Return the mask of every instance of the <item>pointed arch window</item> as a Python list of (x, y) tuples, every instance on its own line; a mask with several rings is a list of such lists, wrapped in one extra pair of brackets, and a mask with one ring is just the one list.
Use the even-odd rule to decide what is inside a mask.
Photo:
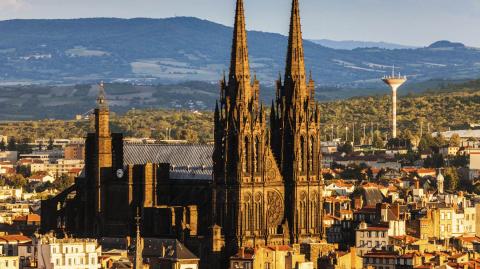
[(251, 218), (253, 214), (252, 203), (252, 196), (249, 194), (247, 194), (245, 199), (243, 216), (243, 220), (244, 230), (248, 232), (252, 231), (253, 230), (252, 220)]
[(300, 144), (298, 160), (298, 168), (301, 173), (304, 169), (304, 161), (305, 143), (305, 139), (302, 135), (300, 139)]
[(255, 139), (255, 153), (254, 170), (256, 173), (259, 172), (260, 163), (261, 149), (260, 141), (258, 135)]
[(248, 137), (245, 137), (244, 142), (243, 159), (242, 157), (243, 172), (248, 173), (249, 171), (248, 159), (250, 155), (249, 150), (250, 144), (249, 146), (249, 141)]
[(309, 140), (309, 147), (308, 164), (308, 169), (309, 171), (313, 171), (314, 159), (315, 152), (314, 151), (314, 138), (312, 135)]
[(300, 228), (305, 229), (306, 227), (307, 210), (306, 201), (301, 201), (300, 204)]

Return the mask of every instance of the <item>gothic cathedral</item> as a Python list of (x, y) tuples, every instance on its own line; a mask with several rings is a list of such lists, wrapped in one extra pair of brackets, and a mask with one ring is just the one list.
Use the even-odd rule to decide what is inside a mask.
[(241, 247), (247, 247), (297, 244), (307, 239), (324, 240), (322, 195), (324, 187), (321, 172), (320, 133), (320, 111), (315, 99), (314, 81), (306, 76), (298, 0), (293, 0), (285, 75), (277, 83), (276, 98), (272, 104), (269, 117), (266, 108), (260, 101), (260, 83), (250, 72), (243, 0), (237, 0), (229, 75), (220, 82), (220, 98), (216, 105), (214, 120), (214, 145), (138, 144), (125, 142), (121, 133), (111, 133), (109, 126), (109, 110), (103, 86), (101, 84), (95, 111), (95, 133), (88, 134), (86, 141), (85, 171), (75, 180), (75, 184), (56, 196), (42, 202), (42, 232), (55, 231), (61, 234), (67, 233), (76, 236), (101, 238), (106, 237), (121, 238), (135, 234), (137, 213), (141, 218), (142, 236), (156, 238), (177, 238), (203, 260), (200, 268), (225, 268), (226, 261)]
[(214, 190), (215, 207), (214, 218), (223, 229), (225, 244), (232, 251), (242, 246), (293, 244), (308, 238), (322, 239), (323, 235), (322, 220), (322, 194), (323, 186), (320, 163), (320, 112), (314, 97), (315, 92), (313, 79), (306, 79), (298, 0), (293, 0), (284, 84), (279, 79), (275, 103), (271, 106), (270, 129), (268, 129), (264, 105), (259, 100), (259, 82), (250, 76), (246, 29), (243, 0), (237, 0), (230, 69), (228, 79), (224, 78), (221, 82), (221, 95), (215, 111)]

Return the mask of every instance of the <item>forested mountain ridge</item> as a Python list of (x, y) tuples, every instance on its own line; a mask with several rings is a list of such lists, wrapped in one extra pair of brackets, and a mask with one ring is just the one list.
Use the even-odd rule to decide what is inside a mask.
[[(40, 83), (46, 85), (56, 85), (92, 83), (101, 80), (112, 82), (132, 82), (146, 84), (199, 80), (211, 82), (218, 80), (224, 70), (228, 69), (232, 32), (230, 27), (192, 17), (176, 17), (164, 19), (148, 19), (144, 18), (128, 19), (104, 18), (58, 20), (16, 20), (0, 21), (0, 83)], [(336, 86), (361, 87), (367, 85), (378, 89), (381, 85), (377, 78), (390, 73), (392, 64), (397, 66), (397, 70), (408, 76), (413, 81), (423, 81), (433, 79), (474, 79), (480, 71), (480, 50), (466, 47), (461, 44), (442, 41), (423, 48), (403, 49), (361, 48), (350, 50), (334, 49), (325, 47), (306, 40), (304, 45), (307, 68), (312, 70), (313, 77), (319, 85)], [(263, 83), (271, 85), (283, 70), (287, 45), (287, 37), (273, 33), (250, 31), (248, 37), (251, 67)]]

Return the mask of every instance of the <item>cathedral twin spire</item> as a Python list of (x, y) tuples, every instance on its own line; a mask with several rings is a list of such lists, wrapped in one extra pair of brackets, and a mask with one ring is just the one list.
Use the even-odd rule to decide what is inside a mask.
[(292, 5), (290, 25), (287, 58), (285, 76), (285, 83), (291, 83), (292, 88), (294, 88), (294, 92), (290, 93), (285, 93), (291, 100), (297, 98), (304, 98), (307, 94), (306, 76), (304, 58), (304, 52), (300, 17), (299, 0), (293, 0)]
[(230, 70), (229, 77), (229, 89), (237, 89), (229, 95), (234, 96), (236, 101), (243, 101), (248, 104), (252, 97), (252, 91), (250, 73), (248, 51), (247, 38), (243, 0), (237, 0), (234, 30), (232, 49)]
[[(244, 101), (248, 103), (254, 94), (251, 85), (247, 39), (247, 34), (245, 24), (244, 0), (237, 0), (232, 49), (231, 56), (231, 62), (229, 74), (229, 83), (230, 89), (236, 89), (236, 92), (229, 93), (235, 100)], [(291, 14), (288, 47), (285, 75), (285, 84), (290, 84), (290, 88), (294, 92), (285, 92), (282, 94), (290, 100), (296, 99), (303, 100), (309, 95), (306, 80), (303, 43), (301, 27), (299, 0), (293, 0)]]

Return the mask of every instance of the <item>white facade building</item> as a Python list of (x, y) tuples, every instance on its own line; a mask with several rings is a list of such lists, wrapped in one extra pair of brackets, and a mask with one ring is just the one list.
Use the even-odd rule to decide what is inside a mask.
[(37, 248), (38, 252), (37, 257), (39, 269), (87, 269), (96, 269), (101, 267), (98, 259), (101, 254), (101, 247), (97, 245), (97, 241), (90, 239), (58, 239), (46, 236), (39, 239)]

